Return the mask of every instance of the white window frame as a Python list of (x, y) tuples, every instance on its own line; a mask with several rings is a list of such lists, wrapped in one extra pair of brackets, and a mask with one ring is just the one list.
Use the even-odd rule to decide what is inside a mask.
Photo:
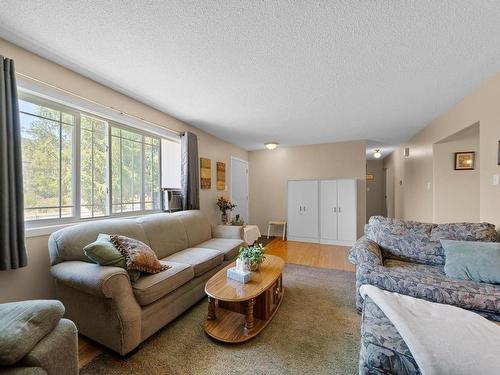
[[(112, 213), (112, 187), (111, 178), (112, 174), (111, 141), (111, 131), (112, 127), (118, 128), (148, 137), (159, 139), (159, 177), (160, 189), (158, 193), (160, 201), (161, 199), (162, 164), (161, 139), (164, 138), (173, 141), (180, 142), (180, 136), (174, 132), (163, 128), (154, 129), (150, 124), (142, 124), (148, 131), (141, 129), (135, 123), (133, 126), (105, 115), (82, 109), (80, 105), (74, 106), (32, 91), (32, 90), (19, 87), (19, 99), (28, 101), (34, 104), (48, 107), (74, 116), (72, 162), (73, 162), (72, 191), (73, 206), (73, 217), (32, 220), (25, 220), (26, 237), (31, 237), (49, 234), (61, 228), (83, 222), (95, 221), (119, 217), (133, 218), (161, 211), (161, 202), (159, 209), (144, 210), (144, 202), (141, 202), (142, 210), (119, 213)], [(80, 170), (81, 125), (80, 120), (80, 114), (106, 121), (108, 125), (108, 160), (109, 164), (108, 171), (108, 215), (98, 217), (80, 218), (81, 191)], [(142, 147), (142, 157), (144, 157), (144, 147)], [(144, 185), (144, 178), (140, 179)]]

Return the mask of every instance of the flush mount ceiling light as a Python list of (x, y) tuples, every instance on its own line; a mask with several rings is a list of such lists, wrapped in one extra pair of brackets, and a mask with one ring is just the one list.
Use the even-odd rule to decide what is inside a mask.
[(276, 149), (278, 145), (278, 143), (276, 142), (268, 142), (264, 144), (267, 149), (272, 150)]
[(374, 158), (378, 159), (381, 158), (382, 154), (381, 155), (381, 150), (379, 149), (375, 149), (374, 155), (373, 153)]

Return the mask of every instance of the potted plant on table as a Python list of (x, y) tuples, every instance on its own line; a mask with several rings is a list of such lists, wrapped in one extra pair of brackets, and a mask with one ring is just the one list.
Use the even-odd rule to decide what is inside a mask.
[(232, 211), (236, 206), (236, 205), (232, 203), (229, 199), (222, 196), (221, 195), (218, 199), (217, 204), (218, 207), (221, 212), (221, 215), (222, 223), (226, 225), (228, 222), (228, 218), (227, 211)]
[(241, 218), (239, 214), (237, 214), (235, 218), (231, 221), (231, 225), (236, 226), (244, 226), (244, 222), (242, 218)]
[(264, 262), (265, 258), (265, 249), (262, 244), (256, 244), (240, 248), (238, 259), (241, 263), (242, 261), (250, 271), (258, 271), (260, 264)]

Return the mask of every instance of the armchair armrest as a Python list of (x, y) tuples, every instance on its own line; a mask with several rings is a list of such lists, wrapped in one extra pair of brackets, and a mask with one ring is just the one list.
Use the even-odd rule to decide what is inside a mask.
[(242, 239), (243, 235), (242, 237), (243, 226), (221, 225), (213, 225), (212, 228), (212, 237), (214, 238), (237, 239)]
[(67, 261), (57, 264), (51, 267), (51, 273), (55, 279), (73, 288), (89, 294), (112, 299), (116, 284), (123, 288), (127, 288), (131, 290), (130, 279), (125, 269), (117, 267), (101, 266), (93, 263), (89, 263), (81, 261)]
[(356, 265), (360, 265), (366, 263), (374, 265), (383, 265), (383, 258), (381, 250), (377, 243), (368, 239), (364, 236), (359, 239), (356, 242), (349, 252), (348, 258), (350, 262)]

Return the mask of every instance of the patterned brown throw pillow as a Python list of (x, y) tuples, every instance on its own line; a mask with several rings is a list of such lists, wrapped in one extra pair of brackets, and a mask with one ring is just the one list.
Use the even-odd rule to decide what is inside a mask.
[(115, 247), (126, 257), (127, 269), (150, 273), (154, 274), (172, 268), (170, 266), (160, 263), (154, 251), (148, 246), (140, 241), (120, 235), (114, 234), (110, 236), (111, 240)]

